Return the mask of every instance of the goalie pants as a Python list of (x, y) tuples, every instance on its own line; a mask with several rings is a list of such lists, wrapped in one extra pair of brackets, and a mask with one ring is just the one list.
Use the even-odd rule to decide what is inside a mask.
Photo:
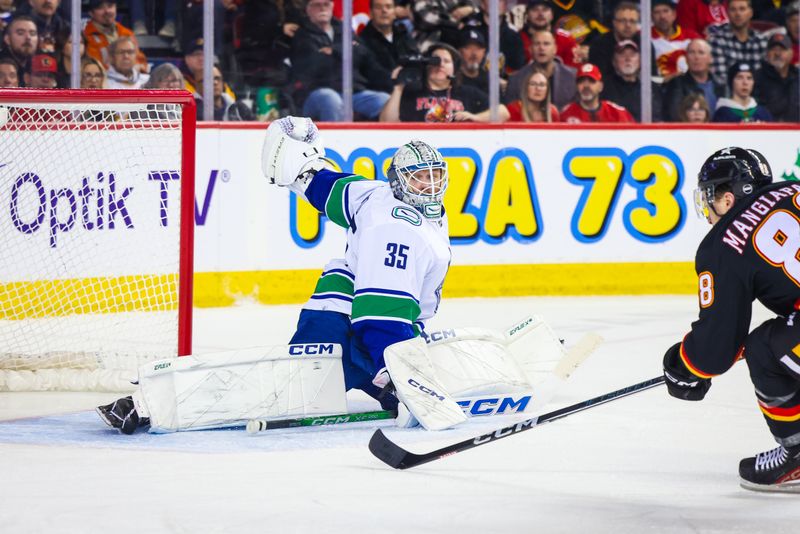
[(292, 337), (289, 343), (339, 343), (342, 347), (342, 362), (346, 390), (355, 389), (361, 390), (379, 401), (384, 409), (393, 410), (397, 409), (397, 398), (391, 394), (381, 395), (381, 389), (372, 384), (372, 380), (376, 372), (371, 357), (354, 334), (349, 316), (339, 312), (303, 309), (300, 314), (296, 331)]
[(780, 317), (766, 321), (751, 332), (746, 340), (744, 354), (749, 368), (751, 379), (755, 387), (758, 404), (776, 441), (785, 447), (800, 446), (800, 314), (794, 313), (787, 318)]

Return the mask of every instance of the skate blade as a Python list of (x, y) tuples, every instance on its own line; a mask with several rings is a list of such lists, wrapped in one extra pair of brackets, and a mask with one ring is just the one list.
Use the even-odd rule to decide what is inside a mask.
[(98, 407), (94, 409), (96, 412), (100, 417), (109, 427), (113, 428), (117, 428), (119, 427), (115, 427), (111, 420), (108, 418), (107, 413), (102, 410), (102, 407)]
[(771, 493), (789, 493), (800, 494), (800, 481), (787, 482), (780, 484), (757, 484), (740, 478), (740, 486), (745, 489), (753, 491)]

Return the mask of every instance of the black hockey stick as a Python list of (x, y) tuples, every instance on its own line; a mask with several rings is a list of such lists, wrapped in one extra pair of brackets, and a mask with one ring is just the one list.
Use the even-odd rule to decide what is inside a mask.
[(322, 426), (380, 420), (393, 419), (397, 415), (395, 411), (383, 410), (366, 412), (350, 413), (322, 416), (312, 416), (300, 418), (277, 420), (263, 420), (255, 419), (248, 421), (246, 428), (247, 432), (252, 434), (267, 430), (291, 428), (311, 426)]
[(376, 457), (393, 468), (400, 469), (407, 469), (436, 460), (522, 432), (584, 410), (655, 387), (664, 383), (664, 377), (660, 376), (582, 402), (525, 420), (513, 425), (450, 445), (427, 453), (417, 454), (407, 451), (387, 438), (380, 429), (376, 430), (369, 443), (369, 449)]

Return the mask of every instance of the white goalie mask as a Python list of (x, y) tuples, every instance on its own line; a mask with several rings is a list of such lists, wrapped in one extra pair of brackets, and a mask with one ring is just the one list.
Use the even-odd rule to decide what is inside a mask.
[(414, 207), (425, 217), (431, 219), (438, 219), (442, 217), (443, 211), (442, 202), (448, 183), (447, 166), (440, 152), (425, 142), (418, 140), (412, 140), (398, 149), (393, 158), (388, 171), (388, 179), (395, 197), (399, 200)]

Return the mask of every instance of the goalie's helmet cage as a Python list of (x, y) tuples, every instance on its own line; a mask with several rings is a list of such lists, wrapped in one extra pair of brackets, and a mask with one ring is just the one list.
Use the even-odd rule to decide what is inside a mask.
[(430, 145), (420, 140), (412, 140), (398, 149), (393, 158), (388, 173), (388, 177), (394, 196), (399, 200), (414, 207), (425, 217), (431, 219), (440, 219), (443, 214), (442, 200), (448, 184), (447, 165), (439, 151)]
[(756, 150), (737, 147), (727, 147), (712, 154), (704, 163), (698, 175), (698, 187), (695, 191), (695, 205), (698, 216), (707, 218), (709, 207), (720, 188), (731, 192), (737, 200), (748, 196), (757, 190), (772, 183), (772, 171), (769, 164), (764, 156)]

